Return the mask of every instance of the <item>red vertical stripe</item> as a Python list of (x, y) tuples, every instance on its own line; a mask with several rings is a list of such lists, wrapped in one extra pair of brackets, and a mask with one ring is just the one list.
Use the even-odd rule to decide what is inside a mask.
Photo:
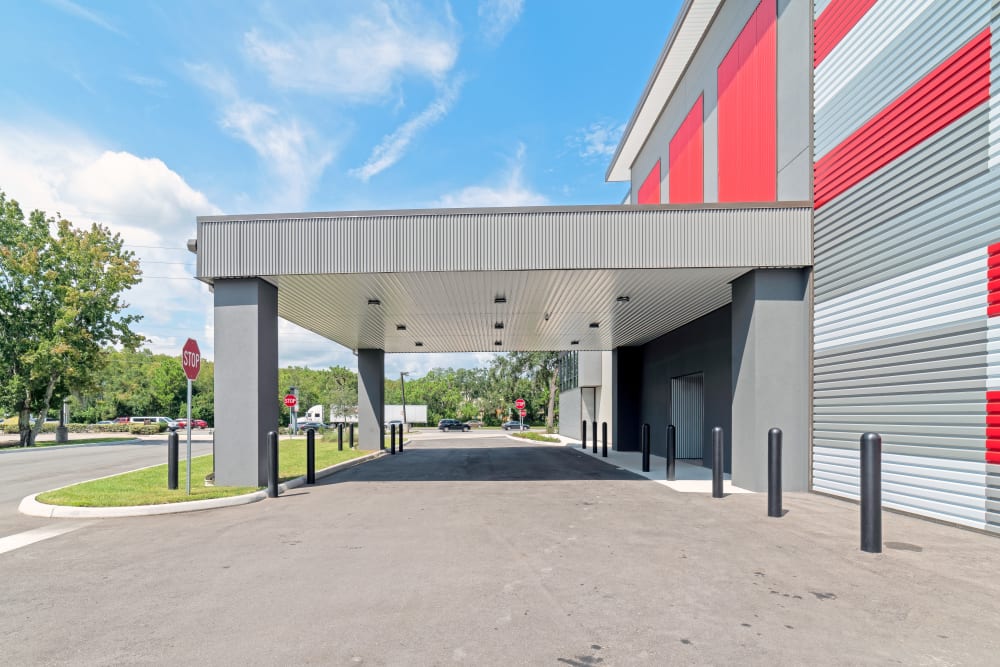
[(831, 0), (827, 7), (815, 21), (814, 56), (814, 66), (818, 67), (821, 62), (852, 29), (874, 4), (877, 0)]
[(986, 419), (987, 428), (985, 444), (985, 458), (986, 462), (1000, 464), (1000, 437), (997, 437), (1000, 429), (996, 428), (1000, 423), (1000, 392), (996, 391), (988, 391), (986, 394), (986, 410), (987, 414)]
[(818, 161), (815, 166), (815, 209), (819, 208), (930, 137), (979, 105), (990, 100), (990, 29), (987, 28), (915, 85)]
[(726, 202), (771, 201), (776, 200), (776, 0), (762, 0), (718, 68), (718, 169), (719, 201)]
[(639, 188), (638, 197), (638, 204), (661, 204), (661, 190), (660, 161), (658, 160)]
[(703, 108), (703, 96), (700, 96), (669, 143), (669, 203), (702, 203), (704, 199)]
[[(1000, 243), (989, 245), (987, 251), (988, 255), (987, 270), (987, 317), (993, 317), (1000, 316)], [(996, 394), (996, 400), (1000, 401), (1000, 392), (992, 392), (988, 394), (988, 400), (992, 394)]]

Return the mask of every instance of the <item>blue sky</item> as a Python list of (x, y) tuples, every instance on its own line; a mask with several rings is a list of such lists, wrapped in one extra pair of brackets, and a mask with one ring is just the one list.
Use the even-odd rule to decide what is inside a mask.
[[(182, 246), (194, 233), (196, 215), (457, 206), (620, 203), (628, 187), (603, 182), (606, 166), (670, 31), (680, 1), (460, 0), (217, 2), (174, 0), (170, 2), (45, 0), (9, 3), (0, 27), (0, 57), (4, 63), (0, 100), (0, 188), (27, 208), (58, 212), (80, 224), (98, 220), (121, 234), (143, 262), (145, 280), (128, 299), (144, 319), (137, 327), (154, 351), (177, 354), (186, 337), (196, 337), (207, 357), (212, 358), (211, 294), (193, 279), (193, 257)], [(281, 364), (355, 366), (351, 352), (282, 321)], [(477, 365), (492, 356), (486, 355), (388, 355), (387, 374), (444, 365)]]

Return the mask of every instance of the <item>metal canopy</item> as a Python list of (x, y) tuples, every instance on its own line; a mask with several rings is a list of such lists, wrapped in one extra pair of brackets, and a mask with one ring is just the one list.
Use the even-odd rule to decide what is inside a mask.
[(770, 206), (544, 207), (533, 208), (357, 212), (198, 218), (198, 277), (208, 283), (227, 278), (259, 277), (278, 286), (278, 315), (352, 349), (382, 349), (388, 352), (453, 352), (603, 349), (642, 344), (731, 302), (730, 281), (758, 267), (799, 267), (811, 265), (811, 207), (805, 204)]

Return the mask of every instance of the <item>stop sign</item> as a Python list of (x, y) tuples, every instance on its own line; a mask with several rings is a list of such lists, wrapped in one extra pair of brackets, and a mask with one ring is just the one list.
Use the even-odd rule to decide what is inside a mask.
[(297, 405), (297, 397), (293, 394), (287, 394), (284, 398), (284, 403), (286, 407), (293, 408)]
[(200, 351), (197, 342), (193, 339), (188, 338), (182, 349), (182, 367), (186, 376), (189, 380), (194, 381), (198, 377), (200, 370)]
[(517, 398), (515, 402), (515, 407), (519, 409), (523, 409), (526, 407), (526, 403), (525, 399), (521, 398)]
[(519, 412), (521, 417), (522, 417), (526, 416), (527, 412), (527, 410), (522, 408)]

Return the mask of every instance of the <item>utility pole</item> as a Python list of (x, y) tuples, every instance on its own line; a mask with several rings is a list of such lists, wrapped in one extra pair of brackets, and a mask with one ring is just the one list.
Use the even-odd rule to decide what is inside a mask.
[(405, 382), (404, 377), (410, 374), (408, 372), (400, 372), (401, 385), (401, 389), (403, 426), (405, 432), (407, 422), (406, 413), (405, 390)]

